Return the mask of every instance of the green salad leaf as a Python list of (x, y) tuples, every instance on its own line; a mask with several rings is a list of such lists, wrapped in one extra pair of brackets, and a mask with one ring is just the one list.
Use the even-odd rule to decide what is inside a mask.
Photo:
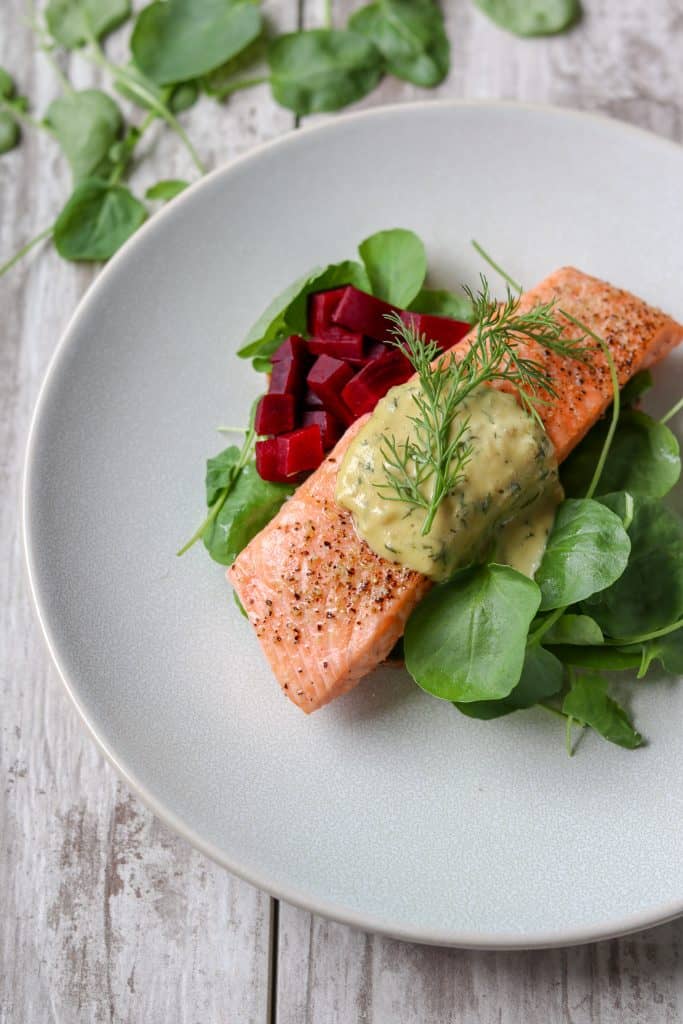
[(578, 21), (581, 15), (581, 6), (579, 0), (474, 0), (475, 4), (492, 20), (501, 27), (517, 35), (524, 36), (532, 36), (556, 34), (565, 31)]
[(644, 643), (635, 649), (641, 651), (641, 661), (639, 674), (640, 678), (646, 674), (651, 664), (655, 660), (659, 661), (663, 668), (671, 674), (683, 674), (683, 627), (664, 636), (655, 638)]
[(527, 649), (521, 676), (518, 683), (507, 697), (499, 700), (463, 702), (455, 702), (455, 706), (463, 713), (469, 717), (485, 720), (495, 719), (519, 710), (527, 709), (540, 702), (557, 694), (562, 688), (564, 671), (561, 661), (552, 653), (542, 647), (534, 646)]
[(621, 399), (622, 407), (626, 409), (635, 405), (645, 393), (653, 387), (654, 382), (652, 374), (650, 370), (642, 370), (635, 374), (621, 389)]
[(507, 566), (493, 564), (463, 569), (448, 582), (434, 588), (417, 607), (409, 619), (404, 638), (406, 667), (419, 686), (435, 696), (454, 702), (465, 702), (500, 699), (508, 696), (519, 681), (524, 663), (528, 629), (540, 605), (540, 590), (534, 582)]
[[(225, 479), (229, 481), (224, 485), (229, 491), (217, 515), (211, 522), (202, 537), (206, 549), (215, 561), (224, 565), (231, 565), (239, 553), (249, 542), (273, 517), (284, 502), (295, 490), (294, 486), (264, 481), (257, 473), (255, 462), (249, 461), (233, 478), (226, 467)], [(207, 472), (207, 497), (216, 495), (210, 505), (221, 496), (216, 484), (222, 475), (217, 469), (217, 459), (210, 460)], [(239, 461), (239, 449), (233, 449)]]
[(450, 62), (450, 46), (445, 30), (442, 12), (433, 0), (377, 0), (354, 12), (349, 21), (349, 28), (369, 38), (384, 57), (387, 70), (398, 78), (403, 79), (423, 87), (433, 87), (441, 83), (448, 73)]
[[(678, 441), (669, 428), (642, 412), (627, 408), (622, 414), (600, 481), (600, 494), (626, 490), (633, 495), (661, 497), (668, 493), (680, 478), (681, 464)], [(585, 494), (607, 433), (607, 423), (601, 421), (563, 464), (561, 476), (566, 495), (579, 497)]]
[(49, 30), (54, 39), (67, 49), (75, 49), (85, 44), (92, 37), (100, 39), (126, 21), (131, 13), (130, 0), (49, 0), (45, 13), (46, 22)]
[(607, 693), (607, 680), (598, 673), (576, 676), (563, 703), (562, 710), (568, 716), (592, 728), (608, 741), (632, 750), (642, 745), (643, 741), (642, 736), (634, 729), (625, 712)]
[(55, 245), (61, 256), (71, 261), (96, 261), (109, 259), (138, 228), (147, 217), (145, 208), (125, 186), (112, 184), (92, 177), (79, 184), (56, 220), (53, 233)]
[(464, 294), (458, 294), (442, 289), (434, 289), (422, 288), (409, 306), (410, 311), (447, 317), (468, 323), (474, 323), (475, 317), (473, 304), (470, 298)]
[(574, 644), (548, 645), (554, 655), (566, 665), (589, 669), (609, 671), (619, 671), (637, 668), (641, 665), (641, 656), (640, 649), (633, 651), (622, 650), (614, 646), (585, 646)]
[(561, 645), (565, 644), (582, 646), (601, 645), (604, 638), (601, 630), (597, 623), (587, 615), (579, 615), (566, 613), (544, 634), (543, 643)]
[(270, 44), (268, 56), (273, 96), (278, 103), (302, 116), (320, 112), (333, 111), (360, 99), (375, 88), (383, 74), (383, 61), (380, 53), (371, 41), (359, 33), (346, 30), (315, 29), (280, 35)]
[(373, 295), (398, 307), (407, 307), (415, 298), (423, 285), (427, 270), (427, 263), (424, 245), (421, 240), (413, 231), (397, 228), (378, 232), (363, 241), (359, 246), (359, 252), (371, 284)]
[(169, 108), (175, 114), (181, 113), (191, 108), (198, 100), (200, 93), (199, 85), (193, 80), (179, 83), (172, 88), (168, 101)]
[[(594, 618), (609, 637), (628, 638), (648, 633), (677, 621), (683, 613), (683, 524), (677, 515), (659, 500), (645, 497), (633, 497), (634, 508), (632, 521), (628, 529), (631, 551), (625, 571), (610, 587), (583, 599), (583, 609)], [(623, 506), (624, 498), (622, 494), (602, 496), (600, 502), (617, 513)]]
[(84, 91), (67, 93), (52, 102), (46, 112), (46, 121), (52, 130), (71, 168), (75, 185), (90, 177), (106, 177), (111, 169), (110, 149), (123, 129), (123, 119), (117, 104), (104, 92), (93, 88)]
[(610, 586), (626, 569), (630, 548), (629, 538), (619, 517), (604, 505), (590, 499), (568, 499), (559, 506), (553, 528), (540, 566), (535, 577), (542, 593), (541, 610), (548, 610), (568, 606)]
[(255, 41), (261, 33), (263, 25), (258, 0), (164, 0), (152, 3), (143, 9), (137, 17), (131, 41), (131, 48), (135, 62), (145, 75), (159, 85), (175, 84), (197, 78), (216, 69), (238, 54)]
[[(16, 120), (9, 111), (0, 109), (0, 155), (8, 152), (17, 146), (21, 137), (21, 130)], [(4, 100), (8, 107), (15, 106), (17, 101), (13, 98), (15, 94), (15, 86), (11, 75), (4, 69), (0, 67), (0, 107)]]

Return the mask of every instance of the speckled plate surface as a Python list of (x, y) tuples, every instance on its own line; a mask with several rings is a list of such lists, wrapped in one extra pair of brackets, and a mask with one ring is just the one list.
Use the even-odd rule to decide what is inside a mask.
[[(27, 457), (24, 525), (31, 581), (46, 637), (66, 685), (90, 730), (127, 781), (163, 819), (226, 867), (289, 901), (372, 930), (421, 941), (459, 945), (513, 947), (581, 942), (645, 926), (683, 913), (683, 686), (663, 678), (641, 685), (629, 700), (649, 745), (633, 754), (586, 735), (572, 761), (564, 754), (561, 724), (540, 711), (487, 723), (472, 721), (418, 690), (400, 670), (381, 670), (335, 704), (307, 719), (280, 695), (252, 632), (235, 607), (222, 572), (199, 547), (179, 561), (173, 554), (201, 518), (204, 458), (224, 446), (215, 425), (243, 421), (259, 380), (233, 354), (250, 323), (278, 290), (315, 264), (352, 256), (357, 242), (375, 230), (400, 225), (416, 229), (425, 240), (435, 284), (473, 281), (481, 265), (468, 243), (474, 235), (519, 279), (532, 283), (560, 264), (571, 264), (619, 283), (683, 319), (683, 149), (619, 123), (566, 111), (515, 106), (430, 103), (374, 111), (294, 134), (217, 171), (157, 215), (104, 271), (79, 308), (55, 354), (36, 411)], [(683, 379), (681, 359), (674, 355), (660, 374), (655, 403), (672, 404)]]

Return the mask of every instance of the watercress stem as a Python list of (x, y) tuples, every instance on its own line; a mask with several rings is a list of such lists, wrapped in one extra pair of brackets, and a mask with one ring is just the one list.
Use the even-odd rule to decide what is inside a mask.
[(665, 424), (677, 414), (683, 407), (683, 397), (681, 397), (676, 403), (659, 421), (661, 424)]
[(18, 262), (35, 246), (40, 242), (51, 235), (53, 230), (53, 225), (51, 225), (36, 236), (27, 243), (12, 257), (6, 262), (0, 265), (0, 277), (8, 271)]
[(35, 119), (17, 108), (14, 104), (3, 99), (0, 99), (0, 111), (7, 114), (19, 124), (39, 131), (43, 131), (51, 135), (53, 134), (49, 126), (42, 122)]
[(522, 285), (514, 279), (497, 263), (493, 259), (476, 240), (472, 239), (471, 243), (473, 247), (484, 260), (518, 293), (522, 293), (523, 289)]
[(574, 720), (572, 716), (568, 714), (566, 721), (566, 731), (565, 735), (566, 739), (566, 749), (569, 757), (573, 757), (572, 734), (572, 728)]
[(323, 17), (323, 27), (327, 29), (331, 29), (333, 23), (332, 0), (325, 0), (324, 6)]
[(629, 646), (642, 643), (665, 636), (678, 630), (683, 628), (683, 619), (680, 619), (675, 622), (665, 627), (638, 636), (627, 638), (605, 638), (604, 643), (613, 646)]
[(114, 79), (125, 85), (128, 90), (161, 117), (178, 136), (185, 146), (199, 172), (204, 175), (207, 170), (182, 126), (165, 104), (159, 101), (157, 97), (140, 82), (123, 68), (110, 61), (95, 38), (90, 38), (91, 47), (89, 54), (93, 61), (112, 75)]
[(560, 310), (563, 316), (595, 340), (603, 350), (609, 368), (613, 392), (612, 416), (609, 428), (590, 484), (585, 497), (589, 499), (593, 497), (599, 484), (611, 447), (618, 423), (620, 412), (620, 394), (618, 376), (613, 357), (605, 340), (598, 335), (583, 323), (564, 310)]
[[(175, 554), (179, 557), (186, 553), (197, 541), (201, 539), (209, 525), (215, 520), (222, 508), (228, 496), (230, 488), (226, 487), (221, 495), (217, 498), (205, 519), (192, 536), (181, 549)], [(238, 474), (235, 474), (234, 480)]]

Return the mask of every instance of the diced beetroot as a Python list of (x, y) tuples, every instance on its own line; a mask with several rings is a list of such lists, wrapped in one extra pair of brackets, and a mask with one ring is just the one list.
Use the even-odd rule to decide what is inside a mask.
[(377, 401), (385, 395), (391, 387), (402, 384), (412, 376), (413, 370), (408, 360), (397, 350), (391, 350), (381, 357), (367, 364), (347, 383), (342, 392), (342, 399), (357, 417), (374, 409)]
[(293, 395), (297, 398), (301, 393), (305, 384), (306, 364), (299, 360), (284, 360), (273, 363), (268, 390), (270, 395)]
[(361, 291), (352, 286), (347, 286), (344, 291), (332, 315), (333, 322), (352, 331), (361, 333), (380, 341), (389, 340), (393, 337), (391, 330), (391, 322), (387, 319), (387, 315), (401, 313), (399, 309), (375, 297)]
[(293, 429), (296, 422), (296, 401), (293, 394), (275, 394), (269, 393), (261, 398), (258, 405), (255, 418), (255, 429), (257, 434), (265, 435), (270, 434), (283, 434)]
[(307, 343), (305, 339), (297, 335), (292, 335), (285, 339), (271, 357), (271, 361), (274, 363), (286, 360), (290, 361), (300, 359), (305, 360), (308, 354)]
[(307, 411), (303, 413), (302, 422), (303, 426), (307, 426), (317, 424), (320, 428), (323, 447), (326, 451), (334, 446), (341, 436), (343, 432), (343, 425), (332, 414), (325, 410), (318, 411)]
[(340, 397), (342, 390), (353, 375), (353, 369), (344, 362), (327, 355), (320, 355), (307, 375), (308, 387), (322, 400), (324, 408), (330, 412), (348, 426), (353, 421), (354, 417)]
[(280, 438), (271, 438), (255, 442), (255, 456), (257, 472), (262, 479), (272, 482), (287, 482), (287, 477), (280, 471), (279, 464)]
[(407, 311), (403, 311), (400, 316), (404, 322), (412, 325), (417, 334), (426, 336), (427, 340), (436, 342), (443, 351), (448, 350), (460, 341), (472, 329), (470, 324), (444, 317), (428, 314), (421, 314)]
[(318, 424), (312, 424), (301, 428), (278, 438), (278, 470), (288, 479), (301, 473), (315, 469), (320, 465), (324, 458), (321, 429)]
[(344, 291), (344, 287), (313, 294), (309, 296), (308, 319), (309, 333), (313, 336), (321, 336), (332, 323), (332, 315)]
[(304, 410), (320, 410), (324, 408), (323, 400), (309, 388), (305, 392), (303, 400), (303, 406)]
[(316, 356), (326, 354), (339, 359), (364, 362), (364, 336), (359, 333), (350, 332), (338, 327), (328, 327), (322, 335), (313, 337), (308, 342), (309, 351)]
[(367, 345), (365, 362), (369, 362), (382, 357), (388, 352), (393, 350), (389, 346), (381, 342), (376, 341), (372, 341)]

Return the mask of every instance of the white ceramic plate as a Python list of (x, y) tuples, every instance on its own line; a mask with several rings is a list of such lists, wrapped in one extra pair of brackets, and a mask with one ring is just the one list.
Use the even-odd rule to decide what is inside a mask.
[[(481, 265), (468, 240), (476, 236), (517, 277), (530, 284), (564, 263), (618, 282), (683, 319), (683, 149), (618, 123), (565, 111), (512, 105), (429, 104), (377, 110), (290, 135), (209, 176), (154, 219), (109, 265), (81, 305), (57, 350), (41, 394), (28, 450), (25, 499), (26, 544), (34, 594), (53, 657), (87, 725), (126, 780), (163, 819), (224, 866), (280, 897), (361, 927), (426, 942), (474, 946), (517, 947), (581, 942), (659, 922), (683, 912), (683, 730), (683, 688), (665, 680), (640, 685), (631, 703), (649, 745), (634, 754), (587, 735), (572, 761), (565, 755), (561, 725), (544, 712), (519, 714), (490, 723), (473, 722), (419, 691), (401, 671), (381, 670), (333, 705), (308, 719), (280, 695), (252, 632), (235, 607), (222, 572), (199, 546), (180, 561), (173, 554), (202, 517), (204, 459), (224, 446), (215, 425), (243, 421), (260, 382), (234, 352), (247, 329), (273, 295), (313, 265), (352, 256), (357, 242), (373, 231), (398, 225), (413, 228), (425, 239), (434, 282), (441, 285), (475, 280)], [(660, 403), (673, 403), (682, 375), (675, 355), (660, 376)]]

